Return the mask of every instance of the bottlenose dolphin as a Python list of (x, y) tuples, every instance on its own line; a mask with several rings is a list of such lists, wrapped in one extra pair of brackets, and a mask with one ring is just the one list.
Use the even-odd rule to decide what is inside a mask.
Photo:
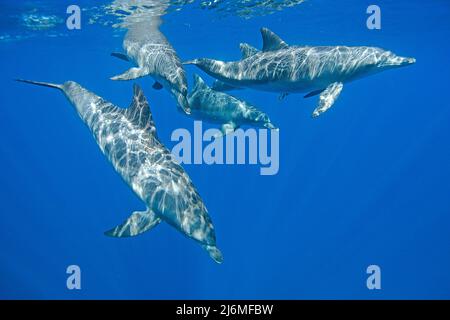
[(135, 22), (128, 27), (128, 31), (124, 39), (123, 47), (127, 54), (119, 53), (112, 53), (113, 56), (132, 62), (137, 66), (132, 68), (120, 75), (110, 78), (113, 80), (130, 80), (135, 79), (149, 75), (153, 77), (155, 81), (153, 88), (158, 90), (164, 87), (174, 96), (182, 110), (186, 113), (190, 113), (186, 95), (188, 94), (186, 75), (181, 62), (174, 49), (164, 35), (160, 32), (159, 28), (162, 22), (161, 17), (155, 16), (147, 20)]
[(146, 205), (147, 209), (143, 211), (136, 211), (122, 224), (104, 234), (114, 237), (124, 237), (135, 236), (149, 230), (158, 224), (161, 220), (168, 223), (186, 236), (195, 240), (203, 246), (214, 260), (219, 263), (223, 262), (222, 254), (216, 246), (214, 227), (203, 202), (192, 182), (182, 167), (173, 160), (170, 152), (158, 139), (156, 129), (148, 103), (142, 91), (139, 86), (134, 85), (134, 94), (132, 102), (129, 108), (125, 109), (120, 108), (87, 90), (75, 82), (71, 81), (66, 82), (62, 85), (24, 80), (17, 80), (23, 82), (60, 89), (74, 106), (81, 118), (91, 131), (99, 147), (125, 181)]
[(213, 90), (195, 73), (194, 78), (195, 85), (193, 90), (188, 96), (188, 101), (192, 111), (191, 116), (197, 119), (221, 124), (222, 133), (226, 134), (243, 125), (249, 125), (271, 129), (276, 129), (267, 115), (245, 101), (236, 98), (225, 93)]
[(283, 97), (290, 93), (309, 92), (305, 97), (309, 97), (320, 94), (318, 107), (313, 111), (313, 117), (316, 117), (330, 108), (337, 99), (343, 88), (343, 84), (360, 78), (386, 70), (406, 66), (415, 63), (415, 58), (400, 57), (389, 51), (374, 47), (325, 46), (318, 47), (308, 46), (290, 46), (279, 37), (267, 28), (261, 28), (264, 48), (260, 51), (246, 44), (241, 44), (242, 60), (238, 61), (228, 62), (202, 58), (184, 62), (187, 64), (193, 64), (197, 66), (208, 74), (220, 81), (212, 87), (219, 89), (228, 90), (233, 87), (254, 89), (281, 93)]

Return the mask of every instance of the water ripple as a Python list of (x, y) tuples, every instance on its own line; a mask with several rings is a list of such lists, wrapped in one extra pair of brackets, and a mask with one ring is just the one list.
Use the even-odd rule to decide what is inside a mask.
[[(224, 0), (116, 0), (99, 2), (96, 6), (91, 4), (87, 1), (81, 1), (80, 6), (87, 23), (120, 28), (125, 28), (131, 24), (156, 16), (160, 16), (174, 11), (187, 10), (194, 8), (216, 12), (218, 17), (237, 16), (248, 20), (253, 17), (266, 15), (301, 4), (306, 0), (238, 0), (234, 1)], [(2, 29), (0, 36), (0, 43), (21, 40), (37, 36), (49, 36), (53, 37), (65, 34), (64, 24), (66, 17), (64, 5), (53, 0), (39, 0), (0, 4), (0, 25)]]

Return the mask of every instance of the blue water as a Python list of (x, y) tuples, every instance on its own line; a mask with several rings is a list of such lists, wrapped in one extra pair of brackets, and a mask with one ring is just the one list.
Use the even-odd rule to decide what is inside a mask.
[[(172, 10), (165, 16), (162, 30), (183, 60), (199, 57), (233, 60), (240, 59), (239, 42), (247, 42), (261, 48), (259, 28), (268, 26), (290, 44), (327, 45), (363, 45), (378, 46), (418, 60), (412, 67), (388, 71), (346, 85), (334, 107), (317, 119), (310, 118), (318, 98), (303, 99), (301, 95), (292, 95), (280, 102), (276, 94), (247, 90), (232, 93), (263, 109), (280, 129), (280, 170), (276, 176), (261, 176), (257, 165), (184, 165), (214, 220), (218, 244), (224, 255), (224, 264), (216, 265), (200, 247), (165, 223), (136, 238), (114, 239), (104, 236), (103, 232), (123, 221), (130, 213), (145, 208), (100, 152), (90, 133), (61, 93), (49, 89), (28, 86), (11, 81), (17, 77), (59, 83), (72, 79), (117, 105), (127, 107), (131, 100), (133, 82), (112, 82), (109, 77), (125, 71), (130, 65), (109, 56), (110, 52), (120, 50), (124, 32), (112, 26), (115, 18), (102, 14), (102, 6), (92, 9), (88, 1), (77, 1), (83, 10), (81, 30), (69, 31), (65, 28), (66, 8), (75, 1), (12, 1), (0, 0), (1, 128), (0, 160), (1, 176), (0, 209), (0, 298), (73, 299), (109, 298), (118, 299), (205, 299), (240, 298), (311, 299), (450, 298), (450, 107), (448, 98), (450, 66), (450, 4), (446, 1), (376, 0), (382, 11), (382, 30), (368, 30), (366, 8), (375, 1), (355, 0), (336, 1), (312, 0), (268, 14), (262, 7), (255, 7), (246, 15), (235, 11), (240, 6), (206, 8), (198, 1)], [(193, 128), (193, 120), (177, 112), (174, 101), (165, 90), (154, 91), (150, 77), (139, 80), (149, 100), (160, 138), (170, 148), (175, 144), (169, 138), (175, 128)], [(82, 269), (82, 290), (66, 289), (66, 268), (74, 263)], [(371, 263), (381, 267), (381, 290), (368, 290), (366, 269)], [(52, 16), (50, 25), (24, 23), (23, 14), (31, 12), (41, 16)], [(190, 85), (193, 72), (198, 72), (211, 84), (212, 79), (191, 65), (187, 69)]]

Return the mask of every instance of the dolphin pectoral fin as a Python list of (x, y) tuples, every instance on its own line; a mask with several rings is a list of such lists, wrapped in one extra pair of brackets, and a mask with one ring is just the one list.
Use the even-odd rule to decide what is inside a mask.
[(223, 92), (242, 89), (243, 88), (236, 87), (225, 83), (219, 80), (215, 80), (211, 88), (216, 91)]
[(130, 61), (129, 57), (125, 54), (117, 52), (113, 52), (112, 54), (111, 52), (111, 56), (113, 56), (120, 59), (128, 62)]
[(304, 98), (309, 98), (317, 95), (322, 93), (325, 89), (318, 89), (320, 90), (316, 90), (309, 93), (304, 96)]
[(158, 224), (162, 220), (155, 215), (155, 214), (150, 208), (146, 211), (139, 212), (139, 211), (133, 213), (125, 222), (106, 232), (105, 231), (105, 235), (113, 237), (129, 237), (136, 236), (149, 230)]
[(339, 82), (335, 82), (330, 85), (320, 94), (319, 103), (318, 107), (313, 111), (312, 117), (318, 117), (318, 116), (326, 111), (332, 106), (339, 96), (343, 88), (343, 83)]
[(280, 101), (285, 99), (289, 94), (290, 93), (281, 93), (278, 98)]
[(152, 87), (153, 89), (157, 90), (161, 90), (163, 87), (163, 85), (157, 81), (155, 81)]
[(203, 248), (208, 252), (210, 256), (216, 263), (221, 264), (223, 261), (223, 256), (221, 252), (216, 246), (206, 245), (202, 245)]
[(121, 80), (121, 81), (137, 79), (138, 78), (143, 77), (149, 74), (149, 72), (144, 68), (139, 68), (133, 67), (135, 68), (132, 68), (123, 73), (123, 74), (112, 77), (111, 80)]

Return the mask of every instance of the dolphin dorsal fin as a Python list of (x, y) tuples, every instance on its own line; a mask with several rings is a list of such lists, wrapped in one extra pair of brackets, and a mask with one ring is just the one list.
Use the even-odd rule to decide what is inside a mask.
[(133, 89), (134, 90), (133, 99), (129, 107), (125, 110), (125, 114), (128, 119), (140, 127), (148, 131), (154, 135), (156, 135), (156, 128), (152, 116), (148, 102), (142, 90), (138, 84), (134, 84)]
[(281, 49), (284, 49), (288, 47), (288, 44), (285, 42), (277, 35), (273, 32), (267, 28), (263, 28), (261, 29), (261, 33), (263, 40), (263, 51), (273, 51)]
[(242, 59), (245, 59), (258, 53), (259, 51), (254, 47), (246, 43), (241, 43), (240, 46), (240, 50), (242, 55)]
[(209, 88), (202, 78), (197, 74), (195, 74), (193, 75), (194, 83), (194, 91), (207, 89)]

